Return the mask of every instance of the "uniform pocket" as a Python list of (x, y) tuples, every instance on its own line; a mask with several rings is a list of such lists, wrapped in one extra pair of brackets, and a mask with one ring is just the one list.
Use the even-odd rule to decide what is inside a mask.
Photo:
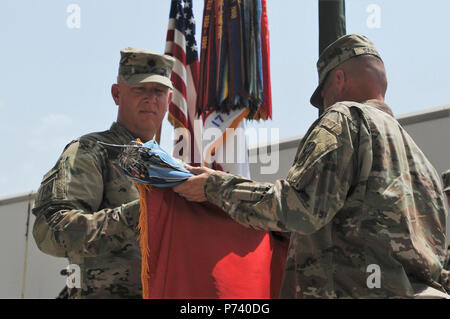
[(320, 173), (313, 169), (312, 169), (320, 160), (331, 152), (337, 149), (340, 145), (336, 136), (325, 129), (320, 127), (313, 131), (298, 155), (296, 156), (297, 160), (289, 171), (286, 179), (292, 187), (298, 190), (304, 187), (305, 181), (315, 177), (312, 175)]
[(61, 166), (63, 164), (60, 162), (57, 167), (51, 170), (46, 174), (44, 176), (37, 194), (35, 207), (39, 207), (47, 201), (53, 199), (66, 199), (65, 192), (65, 186), (63, 181), (64, 173)]
[(58, 176), (58, 171), (57, 169), (53, 169), (50, 171), (45, 175), (44, 176), (39, 189), (38, 192), (36, 199), (36, 206), (39, 206), (51, 198), (54, 191), (55, 182)]

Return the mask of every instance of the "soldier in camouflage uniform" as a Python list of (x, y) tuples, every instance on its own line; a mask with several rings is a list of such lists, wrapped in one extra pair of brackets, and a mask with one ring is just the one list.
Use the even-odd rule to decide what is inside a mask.
[(449, 274), (443, 268), (445, 253), (445, 230), (446, 214), (442, 189), (437, 172), (411, 138), (395, 119), (389, 106), (384, 103), (387, 82), (383, 63), (375, 46), (367, 38), (357, 35), (348, 35), (339, 39), (326, 48), (318, 60), (319, 85), (311, 99), (311, 103), (324, 111), (320, 118), (313, 124), (301, 142), (293, 164), (285, 180), (278, 180), (274, 184), (253, 182), (245, 178), (204, 168), (190, 168), (196, 175), (173, 189), (188, 200), (200, 202), (206, 200), (224, 209), (233, 219), (246, 226), (273, 231), (292, 232), (281, 298), (382, 298), (447, 297), (443, 278)]
[(446, 170), (446, 171), (442, 173), (442, 178), (443, 182), (444, 192), (446, 195), (449, 208), (450, 206), (450, 170)]
[[(450, 170), (448, 170), (442, 173), (442, 177), (444, 189), (444, 193), (446, 194), (448, 206), (450, 209)], [(447, 258), (445, 268), (448, 270), (450, 270), (450, 244), (447, 248)], [(450, 274), (447, 278), (447, 280), (449, 283), (450, 285)]]
[(37, 217), (32, 231), (38, 247), (45, 253), (59, 257), (67, 257), (70, 263), (79, 265), (81, 274), (81, 288), (71, 291), (71, 298), (142, 298), (140, 248), (138, 243), (139, 195), (137, 188), (122, 172), (117, 162), (118, 150), (99, 144), (98, 141), (114, 144), (127, 144), (138, 137), (144, 142), (152, 139), (161, 124), (172, 98), (172, 84), (169, 77), (175, 60), (171, 57), (133, 48), (122, 49), (119, 71), (118, 83), (112, 85), (112, 96), (118, 107), (117, 121), (107, 131), (85, 135), (67, 145), (55, 166), (45, 175), (38, 191), (33, 212)]

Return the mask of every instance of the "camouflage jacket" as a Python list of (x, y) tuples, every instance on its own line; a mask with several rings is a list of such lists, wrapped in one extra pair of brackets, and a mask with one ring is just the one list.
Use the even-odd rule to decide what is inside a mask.
[(137, 188), (122, 172), (117, 163), (117, 150), (100, 145), (97, 141), (118, 144), (127, 144), (135, 138), (120, 124), (114, 123), (108, 131), (88, 134), (67, 145), (64, 151), (54, 167), (45, 175), (38, 191), (33, 212), (36, 216), (32, 234), (40, 250), (48, 254), (59, 257), (67, 257), (70, 264), (79, 265), (81, 274), (81, 289), (76, 289), (75, 298), (141, 298), (141, 282), (140, 278), (141, 260), (139, 245), (137, 239), (138, 233), (137, 228), (139, 217), (139, 194)]
[(293, 164), (285, 180), (278, 180), (274, 184), (253, 182), (241, 177), (219, 172), (211, 174), (205, 185), (205, 193), (208, 200), (224, 209), (234, 219), (244, 225), (259, 229), (292, 232), (281, 298), (412, 298), (427, 294), (444, 295), (443, 277), (448, 275), (443, 268), (446, 250), (445, 226), (446, 218), (442, 188), (438, 174), (411, 138), (393, 117), (390, 108), (380, 101), (371, 100), (361, 104), (350, 102), (338, 103), (328, 110), (313, 124), (300, 144)]

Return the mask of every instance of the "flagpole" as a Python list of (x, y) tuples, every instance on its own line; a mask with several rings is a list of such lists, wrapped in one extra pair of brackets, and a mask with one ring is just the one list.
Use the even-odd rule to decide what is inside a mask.
[(319, 0), (319, 56), (325, 48), (330, 44), (342, 36), (346, 34), (345, 0)]
[[(345, 0), (318, 0), (319, 8), (319, 56), (327, 46), (342, 36), (346, 34), (346, 25), (345, 4)], [(323, 112), (319, 109), (319, 117), (321, 114)]]

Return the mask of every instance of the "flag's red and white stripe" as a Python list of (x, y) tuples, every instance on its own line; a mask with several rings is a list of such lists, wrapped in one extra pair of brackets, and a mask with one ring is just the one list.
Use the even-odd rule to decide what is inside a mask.
[[(202, 136), (201, 131), (194, 135), (194, 122), (197, 118), (196, 113), (197, 88), (199, 68), (199, 62), (197, 56), (197, 50), (194, 32), (195, 27), (192, 12), (192, 1), (174, 0), (172, 4), (171, 16), (169, 22), (166, 44), (165, 53), (174, 57), (176, 61), (173, 69), (171, 78), (174, 88), (173, 100), (169, 107), (169, 120), (175, 128), (184, 128), (187, 130), (180, 141), (177, 135), (175, 142), (179, 145), (183, 145), (181, 152), (177, 152), (175, 147), (174, 157), (183, 159), (192, 163), (201, 163), (201, 140)], [(201, 125), (197, 125), (201, 129)], [(189, 158), (186, 154), (190, 154)]]

